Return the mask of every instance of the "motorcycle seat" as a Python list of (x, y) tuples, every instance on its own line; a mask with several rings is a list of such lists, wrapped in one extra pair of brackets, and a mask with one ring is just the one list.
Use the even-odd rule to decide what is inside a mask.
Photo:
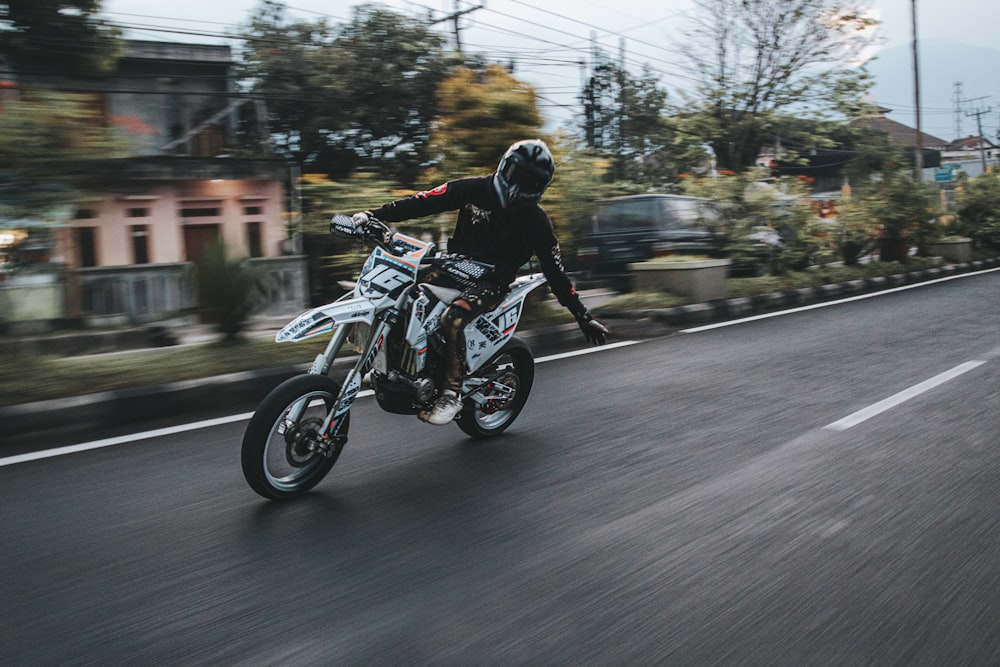
[(442, 302), (448, 304), (452, 303), (456, 299), (463, 293), (460, 290), (428, 283), (421, 283), (421, 288), (429, 292)]

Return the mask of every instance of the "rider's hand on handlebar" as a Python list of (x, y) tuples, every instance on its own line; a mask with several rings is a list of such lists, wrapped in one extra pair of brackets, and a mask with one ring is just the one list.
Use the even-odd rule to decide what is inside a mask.
[(598, 321), (588, 312), (584, 312), (576, 315), (578, 325), (587, 341), (595, 345), (604, 345), (609, 331), (605, 326)]
[(382, 243), (386, 243), (391, 235), (391, 230), (383, 223), (377, 219), (368, 212), (366, 211), (357, 213), (352, 216), (352, 220), (356, 226), (360, 237)]
[(351, 219), (355, 226), (358, 235), (362, 235), (367, 228), (373, 218), (367, 211), (363, 211), (354, 214)]
[(393, 232), (383, 223), (375, 218), (369, 212), (359, 212), (349, 218), (344, 215), (334, 215), (330, 223), (330, 229), (331, 233), (344, 237), (362, 240), (370, 240), (382, 244), (387, 243)]

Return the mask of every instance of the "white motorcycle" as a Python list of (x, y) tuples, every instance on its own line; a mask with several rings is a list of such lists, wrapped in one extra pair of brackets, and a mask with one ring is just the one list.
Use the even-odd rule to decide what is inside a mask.
[[(417, 282), (421, 263), (431, 263), (461, 286), (484, 276), (494, 267), (461, 256), (431, 253), (434, 244), (390, 231), (383, 223), (375, 221), (363, 234), (376, 245), (362, 269), (354, 290), (337, 301), (306, 311), (279, 331), (276, 342), (298, 341), (330, 333), (326, 350), (317, 356), (307, 374), (293, 377), (279, 385), (262, 401), (248, 425), (243, 438), (241, 460), (245, 479), (256, 492), (269, 499), (286, 499), (305, 493), (322, 480), (338, 459), (347, 440), (351, 407), (367, 376), (380, 407), (391, 413), (415, 415), (431, 409), (443, 385), (441, 315), (460, 290)], [(461, 396), (464, 406), (455, 423), (467, 434), (478, 439), (498, 435), (512, 424), (524, 406), (533, 383), (534, 359), (526, 343), (514, 335), (528, 294), (546, 281), (540, 273), (517, 278), (500, 306), (470, 322), (465, 330), (464, 364), (466, 371)], [(346, 342), (360, 355), (341, 383), (329, 377), (332, 364)], [(335, 216), (330, 228), (351, 229), (351, 220), (346, 216)]]

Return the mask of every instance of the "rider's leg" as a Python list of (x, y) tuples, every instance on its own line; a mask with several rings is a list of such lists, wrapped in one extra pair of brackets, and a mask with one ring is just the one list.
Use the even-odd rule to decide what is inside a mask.
[(475, 318), (498, 305), (506, 292), (488, 284), (482, 284), (464, 291), (462, 295), (455, 299), (442, 315), (441, 322), (441, 331), (445, 341), (443, 352), (444, 372), (444, 381), (443, 392), (426, 419), (429, 423), (440, 425), (451, 422), (461, 410), (462, 405), (459, 397), (464, 375), (464, 366), (462, 356), (465, 344), (464, 329)]

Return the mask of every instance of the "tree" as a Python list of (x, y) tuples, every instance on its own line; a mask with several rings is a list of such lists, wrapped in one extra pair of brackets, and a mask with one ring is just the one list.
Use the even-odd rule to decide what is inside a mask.
[(542, 121), (534, 89), (519, 81), (501, 66), (491, 65), (480, 68), (461, 67), (438, 87), (438, 104), (439, 116), (433, 132), (432, 147), (436, 158), (440, 158), (439, 170), (449, 179), (493, 169), (509, 145), (518, 140), (539, 137)]
[(564, 261), (570, 270), (575, 270), (580, 241), (593, 231), (593, 216), (596, 202), (604, 198), (634, 192), (621, 190), (622, 185), (629, 186), (619, 180), (609, 182), (606, 176), (611, 164), (592, 150), (575, 148), (576, 142), (564, 134), (559, 134), (547, 141), (556, 159), (556, 169), (553, 181), (542, 199), (542, 206), (550, 217), (556, 230)]
[(108, 128), (104, 127), (100, 113), (87, 96), (80, 95), (28, 92), (19, 100), (4, 104), (0, 117), (0, 217), (11, 218), (38, 217), (47, 211), (73, 204), (92, 183), (92, 171), (88, 167), (92, 161), (117, 156), (118, 148)]
[(752, 166), (761, 148), (778, 134), (780, 115), (817, 117), (852, 116), (860, 112), (862, 95), (869, 85), (869, 76), (863, 67), (852, 67), (864, 57), (864, 49), (871, 44), (870, 31), (878, 22), (866, 17), (856, 6), (840, 0), (700, 0), (698, 11), (689, 17), (688, 46), (681, 51), (699, 85), (684, 96), (685, 131), (701, 137), (714, 151), (719, 168), (737, 172)]
[(437, 113), (436, 87), (453, 70), (454, 58), (443, 50), (444, 39), (424, 24), (373, 5), (356, 6), (351, 22), (334, 28), (322, 20), (288, 22), (283, 4), (264, 0), (242, 34), (246, 41), (242, 70), (253, 92), (267, 100), (271, 125), (280, 150), (292, 158), (339, 178), (361, 167), (377, 167), (395, 175), (401, 182), (412, 183), (428, 158), (429, 128)]
[(8, 58), (22, 75), (54, 75), (67, 76), (90, 75), (105, 72), (112, 67), (117, 56), (119, 31), (96, 18), (101, 8), (101, 0), (4, 0), (0, 5), (6, 12), (0, 14), (0, 53)]
[(581, 100), (584, 109), (583, 128), (586, 147), (607, 158), (611, 164), (608, 177), (618, 180), (628, 180), (646, 187), (662, 187), (683, 172), (691, 169), (697, 161), (704, 161), (704, 150), (692, 146), (692, 138), (677, 131), (677, 125), (667, 117), (667, 92), (660, 87), (658, 78), (647, 64), (639, 76), (634, 76), (602, 55), (598, 54), (599, 63), (582, 89)]
[(621, 103), (620, 84), (622, 71), (601, 54), (598, 54), (598, 63), (594, 68), (581, 93), (581, 101), (584, 111), (583, 124), (586, 146), (590, 149), (603, 152), (612, 150), (618, 142), (618, 136), (616, 120), (621, 114)]

